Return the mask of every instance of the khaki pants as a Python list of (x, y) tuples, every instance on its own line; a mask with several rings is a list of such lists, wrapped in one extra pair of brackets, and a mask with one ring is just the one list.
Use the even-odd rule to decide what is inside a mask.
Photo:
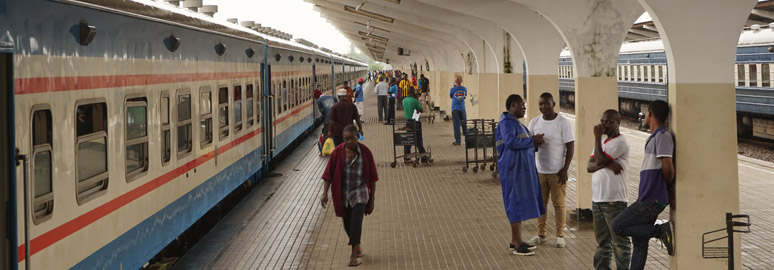
[(549, 196), (555, 209), (555, 217), (556, 237), (564, 237), (564, 227), (566, 223), (565, 203), (566, 183), (562, 185), (559, 184), (559, 174), (539, 174), (539, 181), (541, 188), (544, 205), (546, 209), (546, 214), (540, 216), (538, 220), (538, 236), (546, 236), (547, 219)]

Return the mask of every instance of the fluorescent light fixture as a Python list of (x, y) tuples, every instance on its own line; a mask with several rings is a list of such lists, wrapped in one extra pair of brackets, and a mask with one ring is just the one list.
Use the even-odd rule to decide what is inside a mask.
[(385, 0), (385, 1), (397, 4), (400, 4), (401, 0)]
[(387, 42), (379, 41), (372, 38), (366, 37), (361, 37), (362, 40), (375, 43), (383, 46), (387, 46)]
[(376, 35), (361, 31), (358, 31), (358, 34), (364, 37), (371, 38), (374, 40), (380, 41), (385, 43), (389, 41), (389, 39), (381, 36)]
[(366, 26), (368, 28), (374, 29), (386, 32), (386, 33), (390, 33), (390, 31), (386, 29), (378, 27), (371, 25), (367, 25), (367, 24), (356, 21), (353, 22), (355, 23), (364, 26)]
[(358, 10), (354, 7), (346, 5), (345, 4), (344, 10), (353, 13), (370, 18), (382, 21), (388, 23), (392, 24), (394, 22), (394, 18), (389, 17), (375, 13), (363, 10), (362, 9)]

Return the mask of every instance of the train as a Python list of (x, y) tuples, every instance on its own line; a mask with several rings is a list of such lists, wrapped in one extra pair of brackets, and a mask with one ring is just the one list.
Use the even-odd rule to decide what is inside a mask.
[(0, 69), (2, 96), (0, 100), (0, 168), (2, 187), (2, 243), (0, 251), (3, 256), (1, 269), (138, 269), (239, 186), (258, 181), (320, 122), (313, 95), (314, 88), (330, 94), (345, 81), (353, 81), (367, 72), (367, 64), (322, 48), (289, 40), (289, 38), (262, 34), (252, 29), (160, 1), (142, 0), (113, 1), (101, 0), (7, 0), (0, 4)]
[[(735, 64), (733, 69), (735, 87), (737, 116), (737, 132), (739, 136), (774, 139), (774, 87), (771, 80), (774, 75), (774, 25), (769, 25), (767, 29), (754, 24), (751, 29), (742, 31), (737, 48)], [(662, 40), (646, 40), (648, 41), (628, 42), (622, 44), (619, 56), (617, 69), (619, 108), (622, 113), (635, 117), (641, 112), (646, 112), (648, 103), (655, 100), (668, 101), (668, 90), (667, 61)], [(565, 49), (560, 54), (558, 70), (560, 98), (562, 103), (574, 105), (574, 84), (571, 53)]]

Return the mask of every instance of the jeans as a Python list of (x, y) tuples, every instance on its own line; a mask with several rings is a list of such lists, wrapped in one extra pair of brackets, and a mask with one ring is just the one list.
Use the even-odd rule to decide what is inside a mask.
[(612, 233), (611, 224), (614, 219), (626, 208), (627, 202), (594, 202), (592, 205), (594, 232), (598, 245), (594, 257), (594, 268), (598, 270), (602, 269), (606, 270), (610, 269), (611, 260), (613, 255), (615, 256), (616, 268), (620, 270), (624, 270), (629, 269), (631, 258), (631, 243), (629, 237), (616, 235)]
[(387, 109), (388, 101), (388, 96), (384, 95), (379, 95), (377, 101), (377, 102), (378, 121), (383, 121), (383, 116), (387, 117), (388, 113)]
[(459, 143), (461, 142), (460, 131), (460, 127), (461, 127), (465, 135), (467, 135), (468, 131), (466, 123), (466, 113), (465, 111), (461, 111), (455, 110), (456, 111), (452, 111), (452, 115), (454, 130), (454, 137), (456, 142)]
[(364, 214), (366, 204), (359, 203), (352, 207), (345, 207), (346, 214), (343, 218), (343, 224), (346, 232), (349, 238), (349, 242), (348, 245), (355, 245), (360, 244), (361, 237), (362, 231), (362, 225)]
[[(421, 123), (413, 120), (409, 120), (406, 124), (409, 133), (415, 132), (415, 124), (416, 126), (416, 131), (415, 135), (416, 145), (418, 149), (419, 153), (425, 153), (426, 151), (423, 145), (422, 132), (422, 127)], [(404, 155), (408, 155), (411, 151), (411, 145), (405, 145), (404, 148)], [(410, 159), (410, 157), (404, 156), (404, 159)]]
[(395, 98), (391, 97), (389, 99), (389, 107), (387, 117), (387, 122), (393, 122), (394, 124), (395, 116), (395, 105), (396, 101)]
[(542, 174), (538, 173), (539, 183), (541, 188), (544, 205), (546, 209), (546, 213), (542, 215), (538, 218), (538, 229), (537, 234), (540, 236), (546, 236), (547, 217), (549, 197), (552, 202), (555, 210), (555, 219), (556, 237), (564, 237), (564, 229), (566, 222), (565, 203), (566, 183), (561, 185), (559, 183), (559, 174)]
[(631, 236), (633, 247), (631, 266), (631, 270), (640, 270), (644, 268), (647, 258), (649, 238), (660, 236), (663, 232), (661, 228), (654, 224), (658, 217), (665, 207), (655, 202), (650, 202), (636, 201), (617, 216), (610, 225), (614, 234), (622, 236)]

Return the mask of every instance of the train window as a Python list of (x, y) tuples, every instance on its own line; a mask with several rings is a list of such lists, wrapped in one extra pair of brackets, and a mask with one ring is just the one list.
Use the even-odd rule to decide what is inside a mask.
[(200, 105), (199, 109), (200, 115), (200, 148), (203, 148), (207, 146), (212, 143), (213, 139), (212, 112), (212, 93), (207, 87), (201, 89), (199, 103)]
[(650, 72), (650, 80), (651, 82), (655, 82), (656, 80), (656, 70), (654, 65), (650, 65), (652, 66), (649, 66)]
[(770, 65), (767, 63), (761, 65), (761, 87), (770, 87)]
[(141, 98), (131, 98), (126, 100), (125, 110), (126, 114), (125, 125), (126, 129), (125, 150), (126, 181), (129, 182), (138, 178), (148, 171), (148, 161), (149, 157), (148, 148), (147, 115), (147, 99), (143, 97)]
[(229, 107), (228, 98), (228, 87), (220, 87), (218, 95), (219, 109), (218, 113), (219, 119), (219, 138), (222, 142), (229, 134), (229, 118), (228, 111)]
[(82, 104), (77, 106), (76, 113), (76, 167), (77, 186), (76, 195), (78, 204), (82, 204), (104, 193), (108, 186), (108, 161), (107, 146), (108, 142), (107, 131), (107, 106), (105, 102), (96, 103)]
[(255, 120), (256, 124), (260, 123), (263, 107), (263, 85), (261, 81), (257, 81), (257, 86), (258, 84), (255, 102), (257, 108)]
[(161, 147), (162, 151), (161, 156), (162, 166), (167, 164), (171, 158), (171, 141), (169, 113), (170, 107), (170, 101), (168, 93), (164, 91), (161, 96), (160, 108), (161, 112)]
[(749, 64), (749, 86), (754, 86), (752, 87), (758, 86), (757, 81), (757, 64)]
[(178, 159), (187, 155), (192, 151), (192, 122), (191, 117), (192, 105), (191, 94), (186, 91), (177, 95), (177, 147)]
[(287, 87), (287, 81), (283, 80), (282, 83), (282, 102), (283, 108), (282, 106), (282, 111), (286, 111), (288, 106)]
[(628, 80), (629, 76), (629, 66), (623, 66), (623, 79), (624, 81)]
[(52, 127), (52, 116), (49, 107), (46, 106), (33, 112), (32, 117), (32, 148), (31, 177), (33, 181), (32, 190), (34, 195), (33, 210), (33, 223), (38, 224), (49, 219), (53, 210), (53, 196), (52, 173), (53, 151), (52, 144), (53, 140)]
[(623, 66), (618, 66), (617, 68), (617, 72), (618, 80), (623, 80)]
[(254, 92), (253, 85), (251, 84), (247, 84), (246, 87), (246, 114), (247, 122), (246, 126), (249, 127), (253, 126), (254, 120), (254, 110), (255, 112), (254, 100), (253, 95), (254, 97)]
[(234, 121), (235, 125), (234, 128), (235, 134), (239, 133), (242, 129), (242, 118), (243, 114), (242, 109), (242, 86), (238, 85), (234, 87), (233, 95), (234, 93)]
[(664, 67), (663, 65), (659, 65), (658, 68), (658, 82), (663, 82), (667, 75), (664, 72)]
[(744, 86), (745, 84), (745, 69), (744, 64), (738, 64), (737, 67), (737, 86)]
[(272, 84), (272, 87), (271, 92), (274, 97), (272, 97), (276, 99), (276, 106), (272, 113), (274, 113), (274, 115), (279, 115), (277, 114), (281, 113), (281, 96), (277, 94), (276, 95), (277, 82), (276, 82)]

